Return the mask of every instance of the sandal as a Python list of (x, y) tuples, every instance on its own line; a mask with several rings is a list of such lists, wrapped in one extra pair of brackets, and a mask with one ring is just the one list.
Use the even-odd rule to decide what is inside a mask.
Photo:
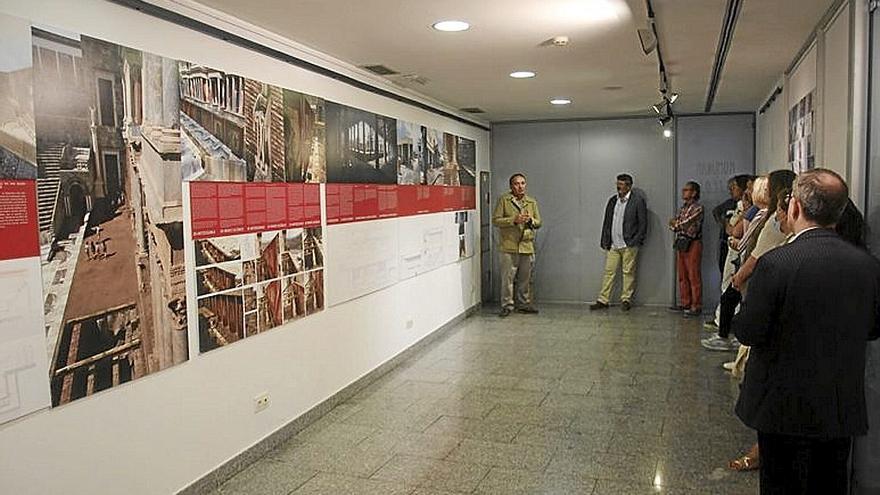
[(759, 457), (751, 456), (747, 454), (733, 460), (729, 461), (728, 465), (729, 469), (736, 471), (750, 471), (759, 469), (760, 465)]

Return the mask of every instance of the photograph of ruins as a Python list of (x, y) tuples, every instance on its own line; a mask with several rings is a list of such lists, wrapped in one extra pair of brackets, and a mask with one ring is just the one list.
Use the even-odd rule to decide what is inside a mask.
[(227, 262), (241, 259), (240, 237), (236, 236), (225, 237), (206, 239), (200, 239), (195, 241), (196, 266), (201, 266)]
[(258, 233), (256, 237), (260, 248), (260, 254), (257, 263), (257, 280), (261, 282), (275, 279), (280, 277), (279, 262), (282, 237), (278, 231), (266, 232)]
[(4, 56), (0, 61), (0, 179), (37, 179), (36, 152), (36, 138), (34, 125), (33, 92), (32, 51), (29, 41), (29, 24), (22, 20), (0, 15), (0, 43), (4, 48)]
[(230, 181), (285, 182), (284, 94), (282, 88), (189, 62), (179, 62), (180, 121), (183, 132), (184, 178), (188, 180)]
[(263, 332), (279, 326), (283, 323), (281, 297), (281, 279), (257, 285), (257, 303), (258, 325), (258, 332)]
[(414, 123), (398, 120), (397, 125), (397, 164), (398, 184), (407, 185), (425, 184), (425, 171), (422, 165), (424, 157), (424, 145), (426, 128)]
[(282, 231), (285, 240), (284, 245), (284, 250), (281, 254), (281, 265), (283, 275), (291, 275), (302, 272), (304, 268), (303, 249), (303, 229), (289, 229)]
[(284, 89), (284, 126), (286, 149), (286, 176), (287, 182), (319, 183), (326, 181), (326, 132), (324, 99)]
[(359, 109), (331, 102), (326, 102), (327, 152), (327, 182), (393, 184), (397, 184), (397, 127), (396, 120)]
[(444, 185), (446, 181), (444, 172), (445, 158), (444, 133), (432, 128), (426, 128), (425, 133), (422, 164), (425, 170), (424, 174), (425, 178), (424, 184), (429, 185)]
[(305, 270), (309, 270), (324, 267), (323, 229), (319, 227), (317, 228), (309, 228), (305, 229), (305, 234), (303, 240), (303, 252), (304, 266)]
[(50, 375), (53, 405), (59, 405), (173, 366), (188, 359), (181, 181), (181, 157), (177, 62), (85, 36), (32, 28), (33, 77), (33, 109), (35, 126), (39, 225), (44, 278), (45, 318), (50, 348)]
[(197, 289), (198, 296), (221, 292), (243, 286), (242, 285), (243, 280), (241, 263), (225, 263), (225, 264), (210, 266), (201, 268), (196, 271)]
[(198, 304), (199, 338), (200, 352), (206, 352), (229, 344), (244, 338), (244, 323), (242, 290), (214, 295), (199, 299)]

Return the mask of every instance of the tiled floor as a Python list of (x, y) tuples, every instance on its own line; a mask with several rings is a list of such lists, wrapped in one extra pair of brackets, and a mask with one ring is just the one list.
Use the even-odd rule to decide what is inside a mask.
[(626, 314), (615, 308), (596, 316), (580, 306), (543, 306), (540, 315), (517, 315), (501, 320), (489, 309), (465, 321), (429, 348), (376, 382), (218, 489), (221, 494), (406, 494), (431, 495), (453, 493), (498, 494), (757, 494), (756, 474), (728, 472), (725, 462), (749, 446), (756, 437), (732, 415), (738, 386), (719, 366), (729, 354), (704, 351), (699, 345), (702, 324), (655, 308), (636, 308)]

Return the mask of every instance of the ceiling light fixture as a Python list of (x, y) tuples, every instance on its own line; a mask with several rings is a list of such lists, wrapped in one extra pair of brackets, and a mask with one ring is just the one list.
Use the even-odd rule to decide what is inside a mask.
[(669, 138), (673, 136), (672, 130), (668, 129), (664, 129), (663, 131), (663, 135), (665, 138)]
[(444, 32), (459, 32), (468, 30), (470, 28), (470, 24), (466, 22), (462, 21), (454, 20), (447, 20), (443, 21), (438, 21), (431, 26), (436, 30)]
[(571, 99), (567, 98), (558, 97), (550, 100), (550, 103), (554, 105), (567, 105), (571, 103)]
[(678, 93), (672, 93), (668, 100), (670, 104), (675, 103), (676, 100), (678, 99), (679, 95)]
[(531, 71), (515, 71), (509, 74), (510, 78), (521, 79), (532, 78), (536, 76), (536, 73)]

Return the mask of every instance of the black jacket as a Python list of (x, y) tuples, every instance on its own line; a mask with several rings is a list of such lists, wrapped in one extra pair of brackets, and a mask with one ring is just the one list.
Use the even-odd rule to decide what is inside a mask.
[[(624, 211), (623, 236), (627, 247), (633, 247), (640, 246), (644, 243), (647, 232), (647, 211), (645, 199), (642, 195), (632, 190)], [(608, 201), (605, 212), (600, 245), (602, 249), (609, 250), (612, 246), (612, 234), (611, 232), (615, 205), (617, 201), (618, 196), (614, 194)]]
[(749, 293), (740, 313), (733, 321), (734, 333), (741, 343), (752, 346), (736, 411), (744, 423), (760, 432), (822, 438), (836, 438), (865, 434), (868, 427), (864, 391), (866, 341), (880, 337), (880, 263), (866, 252), (851, 245), (829, 230), (818, 229), (805, 232), (792, 243), (772, 250), (760, 258), (749, 286)]

